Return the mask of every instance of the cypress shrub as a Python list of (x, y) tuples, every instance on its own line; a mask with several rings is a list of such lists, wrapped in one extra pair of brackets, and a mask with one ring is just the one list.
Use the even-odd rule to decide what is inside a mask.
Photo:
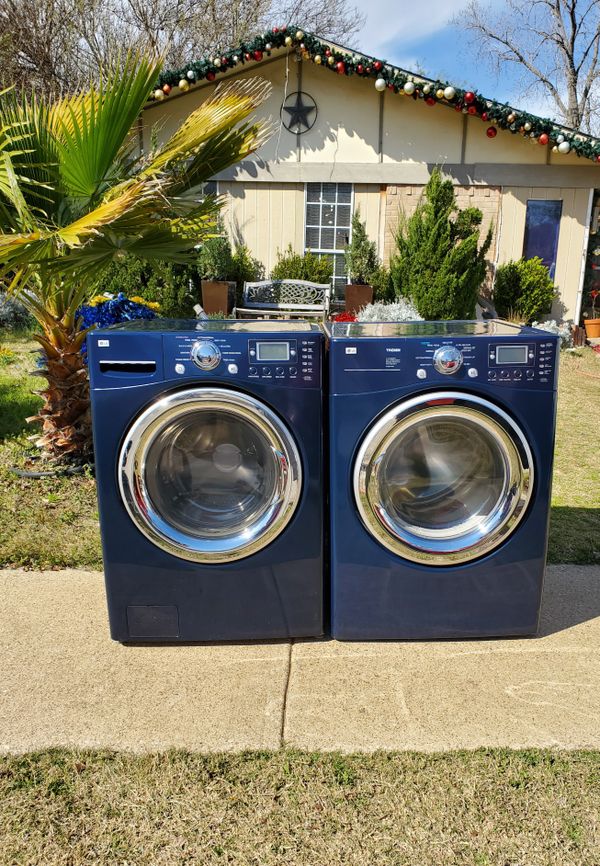
[(492, 235), (491, 225), (483, 244), (479, 247), (479, 229), (483, 214), (476, 208), (458, 209), (452, 181), (443, 178), (440, 170), (435, 168), (412, 217), (401, 219), (395, 239), (396, 251), (390, 262), (391, 278), (396, 298), (408, 298), (415, 306), (423, 318), (429, 320), (466, 319), (474, 317), (478, 294), (486, 273), (485, 256), (491, 245)]

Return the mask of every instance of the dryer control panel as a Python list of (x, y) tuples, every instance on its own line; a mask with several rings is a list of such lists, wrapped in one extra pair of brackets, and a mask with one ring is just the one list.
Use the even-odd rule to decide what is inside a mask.
[(541, 338), (519, 340), (449, 337), (419, 339), (415, 338), (384, 338), (338, 339), (332, 341), (332, 373), (337, 383), (354, 378), (354, 387), (348, 382), (347, 387), (350, 391), (361, 381), (361, 390), (409, 385), (414, 383), (438, 385), (463, 384), (473, 386), (482, 383), (496, 387), (552, 389), (556, 386), (558, 339), (550, 335)]

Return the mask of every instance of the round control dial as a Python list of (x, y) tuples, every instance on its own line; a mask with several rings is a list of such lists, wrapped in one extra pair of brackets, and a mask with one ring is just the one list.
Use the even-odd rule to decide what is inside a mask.
[(201, 369), (206, 371), (211, 370), (217, 367), (221, 360), (221, 352), (214, 342), (207, 340), (202, 340), (194, 343), (191, 352), (191, 358), (195, 365)]
[(463, 361), (463, 356), (461, 351), (454, 346), (450, 345), (438, 348), (433, 355), (433, 363), (436, 370), (441, 373), (447, 375), (456, 373), (462, 365)]

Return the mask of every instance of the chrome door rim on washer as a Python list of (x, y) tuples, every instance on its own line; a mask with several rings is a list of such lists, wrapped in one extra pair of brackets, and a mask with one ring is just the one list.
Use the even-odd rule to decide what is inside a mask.
[[(302, 471), (299, 450), (289, 430), (271, 409), (253, 397), (240, 392), (208, 387), (188, 389), (170, 394), (156, 401), (135, 420), (127, 432), (119, 454), (118, 479), (122, 500), (130, 516), (140, 531), (158, 547), (182, 559), (206, 563), (220, 563), (234, 561), (248, 556), (264, 548), (280, 534), (290, 521), (300, 500), (302, 485)], [(196, 536), (182, 532), (164, 519), (152, 502), (145, 480), (146, 458), (152, 444), (166, 425), (198, 409), (221, 411), (255, 426), (267, 441), (276, 465), (276, 485), (271, 498), (257, 521), (240, 529), (237, 533), (218, 537)]]
[[(524, 515), (532, 494), (534, 477), (533, 457), (525, 436), (511, 417), (498, 406), (480, 397), (462, 392), (441, 391), (427, 393), (400, 403), (387, 412), (367, 431), (356, 456), (353, 472), (353, 486), (355, 501), (363, 523), (373, 537), (392, 552), (408, 560), (440, 566), (464, 563), (478, 558), (497, 548), (514, 530)], [(464, 418), (486, 431), (496, 444), (505, 468), (503, 490), (494, 507), (483, 521), (477, 514), (453, 530), (416, 529), (395, 519), (385, 507), (381, 494), (378, 475), (387, 450), (399, 435), (418, 423), (428, 419), (450, 418)]]

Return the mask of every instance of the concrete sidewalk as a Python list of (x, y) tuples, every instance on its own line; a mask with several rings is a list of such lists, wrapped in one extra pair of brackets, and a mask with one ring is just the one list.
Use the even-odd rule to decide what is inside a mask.
[(288, 746), (310, 749), (342, 750), (413, 749), (428, 751), (485, 746), (600, 747), (600, 567), (555, 566), (548, 569), (540, 638), (460, 642), (342, 644), (327, 640), (260, 644), (126, 647), (109, 640), (102, 577), (99, 573), (0, 571), (0, 751), (16, 752), (53, 746), (104, 747), (142, 751), (174, 747), (205, 751)]

